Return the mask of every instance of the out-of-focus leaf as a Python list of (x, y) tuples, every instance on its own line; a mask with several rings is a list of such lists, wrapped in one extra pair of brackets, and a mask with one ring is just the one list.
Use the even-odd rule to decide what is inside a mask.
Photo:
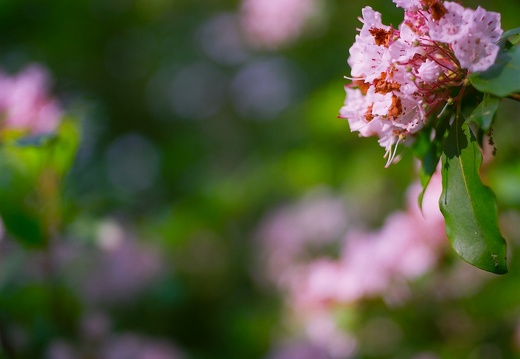
[(477, 267), (493, 273), (502, 274), (507, 272), (506, 257), (506, 243), (500, 232), (498, 227), (496, 203), (494, 194), (491, 189), (482, 183), (478, 172), (482, 161), (482, 156), (476, 139), (468, 125), (458, 118), (451, 127), (442, 155), (442, 167), (443, 191), (439, 201), (441, 210), (446, 222), (447, 234), (455, 250), (464, 260)]
[(36, 284), (31, 283), (23, 286), (18, 286), (4, 289), (0, 298), (0, 305), (4, 319), (30, 332), (33, 340), (48, 340), (53, 336), (69, 332), (74, 330), (81, 310), (77, 296), (69, 289), (56, 283)]
[(78, 132), (75, 123), (69, 120), (64, 120), (54, 135), (43, 135), (5, 141), (0, 148), (0, 214), (9, 233), (27, 245), (36, 246), (44, 246), (49, 237), (59, 224), (61, 203), (60, 188), (62, 179), (72, 164), (77, 148), (79, 140)]
[(39, 147), (43, 146), (49, 142), (51, 140), (55, 138), (55, 134), (38, 134), (40, 135), (35, 135), (27, 136), (17, 139), (16, 140), (16, 144), (21, 147), (25, 146), (32, 147)]
[(57, 134), (50, 148), (51, 155), (50, 160), (50, 165), (52, 168), (61, 177), (65, 175), (73, 164), (77, 151), (79, 145), (80, 137), (77, 124), (75, 120), (68, 117), (67, 119), (63, 120), (57, 130)]
[(499, 104), (501, 99), (498, 97), (486, 93), (481, 103), (475, 109), (467, 119), (470, 122), (474, 122), (479, 125), (482, 130), (487, 131), (490, 129), (492, 123)]
[(46, 241), (46, 234), (43, 224), (40, 220), (41, 214), (41, 210), (38, 205), (37, 185), (42, 159), (38, 149), (31, 147), (17, 147), (9, 145), (0, 148), (0, 213), (7, 231), (15, 237), (26, 244), (36, 246), (43, 245)]
[(520, 91), (520, 46), (513, 46), (511, 49), (502, 51), (497, 58), (495, 63), (488, 70), (481, 72), (477, 72), (469, 74), (469, 79), (474, 87), (483, 92), (492, 94), (500, 97), (504, 97)]
[(421, 162), (421, 166), (419, 170), (419, 177), (423, 188), (418, 198), (419, 206), (421, 209), (424, 194), (431, 179), (437, 167), (441, 156), (444, 136), (449, 125), (449, 118), (452, 116), (443, 116), (438, 123), (434, 133), (433, 140), (431, 138), (431, 131), (421, 131), (414, 146), (414, 154)]

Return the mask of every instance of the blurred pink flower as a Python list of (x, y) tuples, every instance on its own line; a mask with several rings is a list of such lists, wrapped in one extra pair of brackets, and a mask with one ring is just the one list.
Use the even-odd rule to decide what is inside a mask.
[(308, 252), (314, 248), (321, 248), (329, 244), (337, 243), (344, 233), (348, 224), (348, 215), (346, 206), (344, 202), (325, 189), (316, 189), (307, 195), (297, 203), (285, 206), (277, 210), (262, 221), (259, 227), (258, 236), (266, 265), (268, 279), (275, 283), (281, 284), (285, 279), (296, 267), (298, 263), (308, 261)]
[(50, 344), (47, 350), (46, 358), (51, 359), (68, 359), (89, 358), (93, 357), (103, 359), (184, 359), (185, 355), (177, 348), (168, 342), (163, 340), (144, 337), (133, 333), (127, 333), (123, 334), (114, 334), (106, 337), (100, 345), (95, 347), (86, 347), (85, 350), (79, 350), (67, 342), (60, 340), (56, 340)]
[(134, 334), (126, 334), (122, 335), (110, 337), (101, 351), (100, 357), (104, 359), (180, 359), (185, 358), (183, 354), (179, 352), (179, 350), (168, 343), (163, 341), (141, 337)]
[[(340, 307), (344, 311), (348, 311), (349, 305), (370, 297), (383, 297), (390, 305), (406, 301), (410, 292), (408, 282), (429, 272), (436, 263), (446, 243), (444, 219), (437, 205), (442, 187), (440, 172), (433, 176), (425, 193), (421, 211), (416, 200), (422, 188), (417, 182), (408, 189), (406, 210), (391, 214), (378, 231), (348, 229), (348, 209), (342, 201), (332, 196), (311, 196), (292, 206), (288, 206), (274, 213), (263, 222), (259, 232), (266, 258), (264, 263), (269, 279), (283, 293), (287, 310), (285, 314), (290, 322), (296, 322), (296, 326), (308, 343), (325, 350), (329, 358), (351, 358), (357, 350), (357, 339), (347, 328), (339, 325), (336, 309)], [(338, 259), (323, 256), (319, 257), (309, 255), (309, 247), (322, 248), (335, 243), (342, 246)]]
[(316, 310), (305, 312), (305, 323), (304, 325), (305, 333), (311, 343), (321, 347), (325, 348), (330, 359), (343, 359), (352, 357), (357, 349), (357, 341), (355, 337), (347, 331), (339, 327), (333, 311), (320, 309)]
[(75, 349), (68, 343), (60, 339), (57, 339), (50, 343), (47, 349), (46, 358), (49, 359), (78, 359), (78, 355)]
[(129, 229), (114, 221), (108, 220), (101, 225), (98, 234), (98, 244), (101, 250), (91, 257), (94, 262), (84, 283), (85, 297), (94, 302), (120, 303), (131, 300), (151, 285), (161, 274), (164, 268), (161, 257), (155, 248), (145, 245), (136, 238)]
[(441, 192), (441, 179), (439, 174), (435, 174), (425, 194), (422, 213), (417, 203), (417, 197), (421, 190), (420, 185), (416, 184), (409, 189), (407, 211), (395, 213), (389, 216), (381, 229), (377, 231), (360, 231), (347, 233), (343, 250), (339, 260), (322, 259), (308, 264), (306, 268), (299, 268), (298, 272), (293, 272), (289, 284), (289, 291), (293, 304), (299, 307), (311, 307), (327, 305), (331, 303), (352, 303), (367, 297), (382, 296), (389, 300), (394, 300), (406, 295), (406, 282), (427, 273), (435, 264), (446, 242), (444, 221), (437, 202)]
[(241, 9), (241, 22), (246, 34), (247, 38), (252, 45), (258, 47), (271, 49), (275, 49), (287, 44), (297, 39), (302, 33), (307, 25), (314, 19), (318, 17), (320, 11), (318, 0), (244, 0)]
[(57, 102), (48, 93), (48, 89), (50, 82), (50, 77), (45, 69), (39, 65), (34, 64), (28, 67), (18, 74), (12, 77), (0, 71), (0, 109), (1, 127), (19, 130), (34, 134), (38, 134), (52, 132), (57, 126), (62, 115), (62, 111)]
[(324, 349), (310, 343), (304, 342), (297, 342), (293, 343), (286, 343), (281, 345), (276, 348), (268, 355), (267, 359), (329, 359), (329, 355), (327, 353)]
[[(338, 245), (349, 224), (349, 213), (345, 202), (337, 195), (323, 188), (319, 188), (312, 191), (299, 201), (276, 210), (260, 223), (258, 233), (267, 279), (290, 297), (288, 314), (297, 319), (307, 341), (303, 344), (282, 347), (273, 354), (273, 358), (306, 358), (302, 353), (303, 348), (311, 348), (314, 358), (346, 358), (355, 350), (356, 344), (352, 336), (339, 329), (329, 311), (313, 307), (293, 307), (292, 294), (299, 296), (302, 301), (327, 292), (334, 293), (338, 284), (328, 280), (339, 276), (335, 273), (330, 275), (329, 271), (335, 272), (336, 268), (335, 262), (326, 258), (315, 262), (316, 252), (328, 247)], [(304, 288), (306, 275), (314, 275), (322, 287), (314, 288), (318, 293), (311, 293)], [(308, 270), (310, 266), (314, 270)]]

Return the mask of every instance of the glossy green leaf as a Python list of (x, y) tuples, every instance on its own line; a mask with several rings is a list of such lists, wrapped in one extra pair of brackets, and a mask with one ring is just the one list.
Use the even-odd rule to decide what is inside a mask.
[(498, 97), (486, 93), (482, 101), (475, 109), (468, 118), (468, 122), (474, 122), (479, 125), (482, 130), (487, 131), (489, 130), (492, 124), (494, 117), (499, 105), (501, 99)]
[(483, 72), (477, 72), (469, 74), (469, 79), (474, 87), (483, 92), (492, 94), (500, 97), (504, 97), (520, 91), (520, 46), (513, 46), (511, 49), (501, 52), (497, 58), (495, 64), (493, 65), (487, 70)]
[[(517, 35), (520, 35), (520, 27), (518, 28), (512, 29), (505, 32), (503, 34), (501, 37), (500, 42), (504, 44), (506, 40), (509, 40), (513, 44), (517, 44), (520, 40), (519, 36)], [(515, 37), (512, 39), (508, 39), (512, 37)]]
[(446, 222), (447, 234), (455, 251), (467, 262), (481, 269), (498, 274), (507, 273), (506, 258), (506, 243), (500, 232), (498, 227), (496, 203), (494, 194), (491, 189), (482, 183), (479, 174), (482, 157), (477, 141), (467, 124), (460, 119), (453, 123), (442, 154), (442, 167), (443, 191), (439, 201), (440, 207)]
[(500, 39), (503, 39), (508, 38), (508, 37), (520, 34), (520, 27), (517, 28), (508, 30), (509, 31), (504, 32)]

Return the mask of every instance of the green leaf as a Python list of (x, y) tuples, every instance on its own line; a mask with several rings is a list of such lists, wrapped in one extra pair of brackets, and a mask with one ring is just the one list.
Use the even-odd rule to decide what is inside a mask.
[(496, 201), (494, 194), (491, 189), (482, 183), (479, 174), (482, 157), (477, 141), (467, 123), (463, 123), (458, 116), (451, 127), (442, 155), (442, 167), (443, 191), (439, 202), (441, 211), (445, 219), (447, 234), (455, 251), (467, 262), (481, 269), (498, 274), (507, 273), (506, 256), (506, 243), (500, 232), (498, 227)]
[[(504, 32), (499, 41), (499, 45), (503, 45), (500, 47), (504, 47), (505, 44), (508, 39), (513, 45), (517, 44), (520, 40), (519, 36), (517, 35), (520, 35), (520, 27), (518, 28), (512, 29), (505, 32)], [(508, 38), (515, 36), (512, 40)]]
[(483, 72), (477, 72), (469, 74), (469, 78), (473, 86), (481, 92), (489, 93), (500, 97), (504, 97), (520, 91), (520, 46), (515, 46), (510, 49), (501, 52), (497, 58), (495, 63), (487, 70)]
[(513, 29), (512, 29), (505, 32), (503, 34), (501, 37), (501, 39), (505, 39), (511, 36), (517, 35), (520, 34), (520, 27), (517, 28)]
[(43, 224), (40, 219), (41, 211), (39, 207), (38, 195), (36, 190), (40, 169), (41, 157), (36, 148), (7, 146), (3, 146), (0, 150), (0, 213), (7, 231), (17, 239), (28, 245), (35, 246), (40, 246), (45, 244), (47, 240), (46, 232)]
[(63, 178), (71, 167), (78, 147), (79, 137), (76, 124), (71, 120), (63, 120), (55, 134), (8, 139), (0, 147), (0, 214), (4, 222), (7, 232), (26, 245), (35, 246), (44, 246), (59, 226), (62, 218), (61, 211), (62, 202), (61, 193), (61, 186)]
[(57, 135), (50, 149), (49, 165), (56, 173), (59, 177), (63, 177), (70, 169), (75, 159), (80, 140), (80, 135), (78, 129), (78, 125), (74, 119), (70, 118), (65, 118), (60, 124), (57, 130)]
[(37, 147), (41, 147), (45, 145), (50, 141), (55, 138), (55, 134), (41, 134), (37, 135), (33, 135), (20, 138), (15, 140), (16, 145), (20, 146)]
[(445, 134), (449, 125), (449, 121), (450, 117), (453, 118), (453, 114), (447, 113), (447, 116), (442, 116), (434, 130), (435, 135), (432, 141), (431, 136), (431, 132), (424, 129), (419, 134), (414, 147), (414, 155), (419, 158), (421, 162), (421, 166), (419, 170), (419, 176), (421, 184), (423, 188), (418, 198), (419, 207), (422, 208), (422, 203), (425, 192), (432, 177), (435, 172), (441, 156), (444, 139)]
[(481, 103), (475, 109), (468, 118), (468, 122), (475, 122), (481, 128), (486, 132), (489, 131), (499, 104), (501, 100), (501, 98), (494, 96), (490, 94), (485, 94), (483, 99)]

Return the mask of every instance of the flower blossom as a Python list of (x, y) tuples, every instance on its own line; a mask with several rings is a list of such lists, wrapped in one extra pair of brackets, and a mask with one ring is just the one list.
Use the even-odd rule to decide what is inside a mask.
[(348, 224), (348, 211), (342, 200), (335, 198), (332, 192), (325, 188), (317, 188), (305, 196), (300, 202), (282, 207), (278, 209), (268, 216), (260, 223), (257, 236), (259, 240), (261, 255), (266, 266), (265, 271), (268, 280), (278, 286), (284, 286), (293, 271), (297, 271), (308, 256), (309, 249), (326, 245), (333, 245), (344, 233)]
[(313, 0), (243, 0), (240, 11), (241, 21), (247, 40), (255, 47), (270, 49), (277, 49), (294, 41), (305, 31), (309, 24), (313, 26), (313, 22), (319, 20), (320, 12), (319, 1)]
[[(270, 283), (284, 295), (286, 322), (291, 323), (308, 344), (324, 349), (329, 359), (351, 358), (357, 347), (356, 336), (338, 322), (336, 308), (348, 308), (366, 299), (381, 297), (390, 304), (398, 304), (408, 300), (410, 291), (408, 283), (427, 274), (435, 267), (442, 256), (447, 243), (444, 219), (439, 209), (438, 199), (442, 190), (441, 173), (433, 175), (424, 195), (421, 211), (416, 198), (423, 189), (419, 182), (412, 185), (408, 192), (406, 210), (391, 214), (380, 229), (372, 230), (362, 229), (351, 219), (345, 227), (340, 221), (349, 215), (349, 208), (344, 208), (340, 201), (322, 193), (315, 193), (294, 205), (280, 209), (261, 222), (258, 234), (261, 246), (259, 251), (266, 257), (261, 263)], [(298, 353), (292, 357), (292, 350), (279, 357), (286, 358), (299, 358)], [(337, 258), (326, 255), (333, 249), (340, 249)]]
[[(411, 281), (427, 273), (435, 266), (445, 247), (446, 241), (444, 220), (438, 206), (438, 201), (442, 188), (440, 173), (436, 173), (432, 178), (429, 186), (426, 190), (421, 211), (416, 199), (421, 190), (420, 184), (416, 183), (410, 187), (407, 198), (407, 210), (394, 213), (387, 218), (382, 228), (374, 231), (359, 230), (347, 232), (339, 260), (323, 257), (310, 263), (292, 276), (292, 280), (287, 283), (292, 307), (308, 311), (330, 306), (336, 303), (343, 304), (354, 303), (363, 299), (381, 296), (390, 302), (405, 300), (407, 295), (406, 281)], [(367, 258), (370, 258), (370, 265), (367, 265)]]
[(31, 65), (15, 76), (10, 76), (0, 71), (0, 127), (2, 130), (7, 129), (11, 129), (31, 134), (39, 134), (52, 132), (58, 124), (62, 115), (62, 111), (56, 100), (48, 95), (48, 89), (50, 81), (50, 77), (45, 69), (38, 65)]
[(361, 21), (363, 25), (349, 51), (349, 62), (353, 82), (345, 87), (347, 97), (338, 117), (346, 118), (352, 131), (359, 131), (361, 137), (379, 136), (379, 144), (386, 149), (387, 167), (395, 159), (398, 143), (412, 144), (415, 134), (424, 127), (431, 115), (441, 116), (445, 107), (461, 99), (469, 72), (484, 71), (494, 63), (499, 50), (497, 43), (503, 31), (500, 26), (500, 14), (487, 11), (480, 7), (475, 10), (466, 8), (454, 2), (438, 0), (394, 0), (394, 4), (405, 9), (404, 21), (396, 28), (382, 24), (382, 15), (368, 6), (362, 9)]

